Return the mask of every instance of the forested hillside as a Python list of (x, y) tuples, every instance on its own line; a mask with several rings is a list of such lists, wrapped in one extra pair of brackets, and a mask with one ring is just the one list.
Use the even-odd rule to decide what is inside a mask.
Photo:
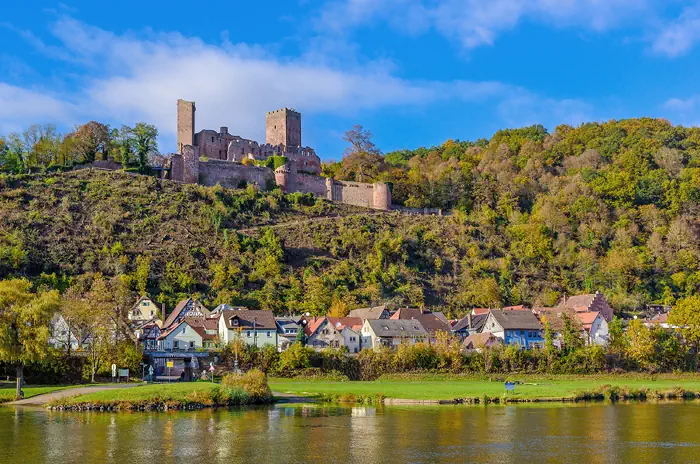
[[(449, 141), (438, 147), (381, 154), (359, 128), (351, 138), (351, 149), (342, 162), (324, 165), (324, 173), (340, 179), (392, 182), (394, 201), (408, 206), (454, 208), (449, 217), (410, 216), (353, 209), (306, 196), (181, 185), (130, 174), (89, 171), (0, 177), (0, 278), (23, 274), (43, 285), (64, 289), (79, 275), (99, 272), (110, 277), (120, 275), (133, 292), (147, 292), (171, 308), (177, 299), (197, 293), (210, 305), (225, 302), (282, 311), (341, 314), (353, 307), (386, 302), (437, 307), (454, 315), (473, 307), (512, 304), (552, 305), (561, 295), (602, 290), (617, 310), (633, 310), (651, 302), (671, 304), (678, 298), (700, 293), (700, 129), (675, 127), (662, 120), (635, 119), (576, 127), (559, 126), (552, 135), (539, 126), (497, 132), (490, 141), (466, 142)], [(257, 227), (277, 223), (273, 229)]]

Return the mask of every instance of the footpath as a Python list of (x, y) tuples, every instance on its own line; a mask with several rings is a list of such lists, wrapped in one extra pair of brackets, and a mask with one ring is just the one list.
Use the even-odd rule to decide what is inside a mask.
[(100, 386), (93, 386), (69, 388), (48, 393), (35, 396), (21, 400), (5, 403), (5, 405), (34, 406), (43, 406), (55, 399), (91, 393), (107, 390), (114, 389), (132, 388), (137, 386), (140, 384), (128, 384), (120, 384)]

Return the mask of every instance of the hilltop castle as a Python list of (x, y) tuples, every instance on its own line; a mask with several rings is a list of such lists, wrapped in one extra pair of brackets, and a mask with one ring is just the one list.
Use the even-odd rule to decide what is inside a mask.
[[(229, 134), (228, 127), (221, 127), (219, 131), (205, 129), (195, 133), (195, 103), (179, 99), (177, 103), (177, 133), (178, 153), (171, 155), (171, 178), (176, 181), (206, 185), (220, 185), (231, 188), (238, 188), (248, 184), (254, 184), (266, 190), (278, 185), (286, 193), (296, 192), (309, 193), (334, 201), (376, 209), (391, 210), (391, 193), (387, 183), (373, 184), (337, 181), (330, 178), (321, 177), (321, 160), (312, 148), (302, 146), (301, 114), (295, 110), (286, 108), (268, 112), (266, 116), (266, 144)], [(251, 165), (256, 161), (266, 161), (271, 156), (285, 156), (287, 163), (274, 169)]]

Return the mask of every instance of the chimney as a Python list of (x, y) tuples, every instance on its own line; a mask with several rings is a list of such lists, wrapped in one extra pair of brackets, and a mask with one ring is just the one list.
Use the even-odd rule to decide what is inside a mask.
[(468, 318), (468, 329), (471, 330), (472, 330), (472, 315), (470, 311), (467, 316)]
[(166, 310), (165, 303), (162, 303), (162, 317), (164, 321), (166, 318)]

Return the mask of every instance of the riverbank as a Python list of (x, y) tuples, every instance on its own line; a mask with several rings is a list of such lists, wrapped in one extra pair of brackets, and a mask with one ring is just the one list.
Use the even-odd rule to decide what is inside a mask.
[(207, 408), (270, 403), (274, 400), (264, 374), (259, 371), (251, 371), (242, 376), (230, 374), (224, 377), (219, 384), (203, 381), (193, 382), (143, 385), (132, 388), (111, 389), (73, 396), (60, 397), (47, 403), (48, 409), (63, 410), (104, 410), (108, 411), (125, 410), (137, 410), (141, 411), (156, 410), (190, 410)]
[[(657, 376), (625, 375), (585, 376), (533, 376), (527, 375), (485, 378), (450, 376), (431, 376), (415, 375), (384, 378), (374, 381), (345, 381), (271, 378), (269, 384), (273, 391), (314, 398), (322, 401), (397, 404), (431, 404), (549, 402), (565, 402), (612, 399), (659, 399), (700, 398), (700, 375), (661, 375)], [(514, 390), (506, 392), (504, 380), (515, 382)]]
[[(49, 385), (27, 386), (23, 387), (24, 397), (26, 400), (37, 396), (60, 391), (96, 385), (98, 384), (89, 384), (87, 385)], [(0, 386), (0, 404), (7, 403), (15, 401), (15, 394), (16, 392), (14, 383), (2, 383)]]
[[(247, 392), (242, 383), (225, 385), (202, 382), (141, 385), (131, 388), (113, 388), (76, 395), (63, 394), (45, 404), (48, 408), (58, 410), (102, 410), (106, 411), (127, 410), (137, 411), (158, 410), (188, 410), (239, 405), (270, 403), (274, 401), (310, 401), (377, 404), (463, 404), (565, 402), (612, 400), (700, 399), (700, 375), (665, 375), (651, 376), (625, 374), (621, 375), (581, 376), (544, 376), (526, 375), (488, 378), (484, 377), (437, 375), (406, 375), (384, 378), (374, 381), (348, 381), (313, 379), (293, 379), (271, 378), (265, 383), (259, 382), (253, 390), (249, 385)], [(515, 382), (514, 390), (505, 392), (504, 380)]]

